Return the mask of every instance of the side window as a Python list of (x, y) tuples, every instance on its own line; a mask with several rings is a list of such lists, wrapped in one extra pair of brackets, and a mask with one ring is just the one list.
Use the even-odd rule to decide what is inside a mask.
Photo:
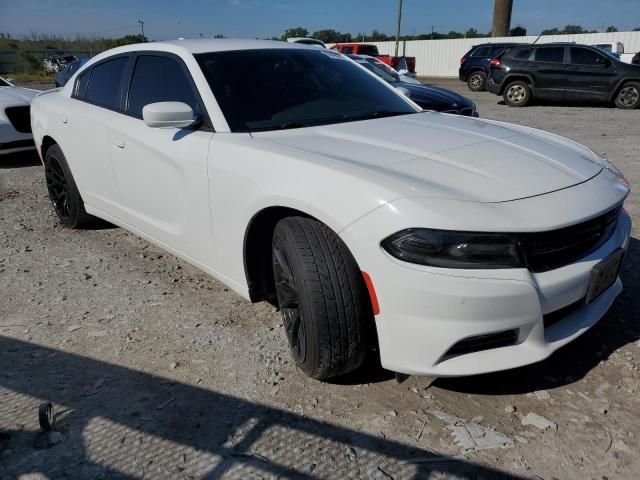
[(491, 47), (486, 46), (484, 47), (480, 47), (475, 50), (472, 54), (473, 57), (485, 57), (490, 56), (491, 48)]
[(174, 59), (164, 56), (142, 55), (137, 58), (129, 89), (127, 113), (141, 117), (143, 107), (151, 103), (167, 101), (175, 101), (187, 103), (197, 113), (202, 113), (191, 83), (181, 65)]
[(564, 58), (564, 47), (542, 47), (536, 49), (533, 60), (543, 62), (562, 63)]
[(509, 50), (510, 49), (509, 47), (505, 48), (504, 46), (496, 46), (491, 49), (491, 51), (490, 55), (492, 58), (495, 57), (505, 50)]
[(530, 48), (525, 48), (515, 52), (513, 56), (514, 59), (521, 60), (528, 60), (530, 56), (532, 49)]
[(588, 65), (604, 65), (606, 61), (603, 55), (601, 55), (594, 51), (586, 48), (571, 47), (570, 51), (571, 53), (571, 64)]
[(345, 46), (344, 48), (343, 46), (341, 53), (344, 54), (353, 54), (353, 47)]
[(89, 69), (84, 72), (77, 78), (75, 88), (73, 94), (74, 98), (84, 99), (85, 97), (87, 84), (91, 74), (91, 69)]
[(120, 87), (122, 76), (129, 58), (130, 57), (118, 57), (118, 58), (99, 64), (92, 68), (86, 91), (85, 99), (98, 105), (116, 109), (119, 108), (120, 100)]

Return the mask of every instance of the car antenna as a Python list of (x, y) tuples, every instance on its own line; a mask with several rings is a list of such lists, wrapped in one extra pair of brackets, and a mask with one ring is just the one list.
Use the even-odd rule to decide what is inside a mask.
[(532, 44), (536, 44), (538, 40), (542, 37), (543, 34), (541, 33)]

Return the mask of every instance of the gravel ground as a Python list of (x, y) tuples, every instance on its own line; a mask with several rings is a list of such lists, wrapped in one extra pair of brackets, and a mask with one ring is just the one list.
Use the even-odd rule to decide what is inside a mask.
[[(322, 383), (306, 378), (291, 364), (278, 315), (268, 304), (251, 305), (211, 278), (119, 228), (73, 231), (59, 227), (47, 199), (42, 168), (34, 155), (19, 155), (0, 160), (0, 478), (98, 479), (117, 478), (362, 478), (369, 479), (436, 478), (637, 479), (640, 424), (640, 329), (639, 325), (640, 241), (633, 239), (622, 276), (626, 288), (606, 317), (591, 331), (540, 364), (503, 373), (450, 380), (410, 377), (401, 383), (371, 362), (366, 368), (336, 383)], [(540, 105), (522, 109), (507, 108), (489, 93), (472, 94), (457, 80), (432, 81), (472, 97), (484, 117), (529, 125), (565, 135), (603, 154), (626, 173), (632, 184), (640, 185), (640, 167), (637, 162), (640, 133), (639, 113), (594, 106)], [(38, 404), (50, 399), (57, 413), (54, 433), (38, 433)], [(640, 198), (633, 191), (626, 207), (640, 226)]]

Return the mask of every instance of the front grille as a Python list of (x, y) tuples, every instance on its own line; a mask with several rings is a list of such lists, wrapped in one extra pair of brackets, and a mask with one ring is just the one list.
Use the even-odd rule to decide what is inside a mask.
[(30, 106), (15, 106), (13, 107), (9, 107), (5, 109), (5, 112), (14, 129), (19, 132), (24, 133), (31, 133), (30, 114)]
[(522, 247), (526, 264), (529, 270), (537, 273), (552, 270), (572, 263), (586, 256), (604, 244), (611, 236), (616, 226), (622, 207), (620, 206), (600, 216), (588, 221), (568, 227), (552, 231), (537, 233), (527, 234), (522, 237)]
[(518, 339), (518, 328), (496, 333), (479, 335), (467, 338), (457, 343), (447, 352), (445, 356), (450, 356), (466, 354), (481, 351), (507, 346), (515, 344)]
[(584, 297), (579, 300), (562, 308), (559, 309), (544, 315), (543, 318), (544, 327), (547, 328), (557, 323), (562, 320), (581, 307), (585, 305), (585, 299)]

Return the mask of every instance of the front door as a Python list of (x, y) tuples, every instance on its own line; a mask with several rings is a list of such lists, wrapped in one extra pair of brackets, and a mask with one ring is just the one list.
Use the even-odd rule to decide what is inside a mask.
[(184, 129), (176, 128), (153, 128), (146, 125), (142, 118), (142, 107), (151, 103), (169, 101), (183, 102), (191, 106), (195, 113), (204, 115), (204, 108), (188, 71), (180, 59), (172, 55), (143, 53), (135, 57), (124, 113), (110, 128), (111, 159), (121, 200), (119, 217), (129, 225), (161, 244), (200, 263), (208, 264), (212, 253), (212, 234), (209, 202), (207, 158), (213, 131), (205, 124)]
[(567, 98), (574, 100), (606, 100), (609, 96), (613, 87), (613, 83), (616, 73), (615, 63), (603, 54), (599, 53), (592, 49), (581, 47), (570, 47), (570, 59), (567, 68), (567, 77), (568, 81), (567, 90)]

